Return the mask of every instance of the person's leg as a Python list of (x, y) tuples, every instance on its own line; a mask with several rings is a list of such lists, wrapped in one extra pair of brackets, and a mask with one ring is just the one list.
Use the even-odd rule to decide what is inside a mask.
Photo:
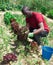
[(48, 34), (49, 33), (45, 30), (41, 32), (38, 34), (42, 37), (46, 37)]
[(41, 43), (41, 37), (46, 37), (48, 34), (49, 33), (45, 30), (36, 35), (34, 35), (34, 41), (36, 41), (39, 46)]
[[(46, 37), (48, 34), (49, 33), (45, 30), (39, 33), (40, 34), (35, 34), (33, 38), (31, 38), (35, 40), (33, 41), (36, 41), (39, 46), (41, 43), (41, 39), (39, 38), (44, 37)], [(31, 33), (32, 32), (35, 30), (38, 30), (36, 29), (31, 28), (29, 29)]]
[[(37, 34), (36, 36), (35, 34), (33, 38), (30, 39), (32, 39), (36, 42), (37, 42), (38, 45), (40, 45), (40, 35)], [(35, 30), (38, 30), (36, 29), (31, 28), (29, 29), (31, 33), (32, 32)]]
[(38, 45), (39, 46), (41, 42), (40, 37), (38, 34), (33, 36), (35, 37), (33, 38), (35, 42), (36, 41)]

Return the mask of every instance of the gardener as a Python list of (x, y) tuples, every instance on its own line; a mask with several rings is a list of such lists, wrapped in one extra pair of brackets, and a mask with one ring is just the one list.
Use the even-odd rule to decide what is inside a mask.
[(29, 38), (33, 38), (33, 40), (37, 42), (38, 45), (40, 45), (41, 41), (40, 42), (40, 37), (46, 37), (48, 35), (49, 31), (48, 25), (47, 24), (42, 14), (40, 13), (31, 11), (27, 6), (24, 6), (22, 9), (23, 16), (24, 14), (26, 17), (26, 26), (28, 26), (30, 31), (30, 33), (28, 35)]

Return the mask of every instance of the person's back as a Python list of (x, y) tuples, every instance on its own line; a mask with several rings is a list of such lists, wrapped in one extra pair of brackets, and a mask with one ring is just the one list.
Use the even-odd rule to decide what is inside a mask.
[(46, 21), (41, 13), (36, 12), (32, 12), (32, 16), (30, 17), (26, 17), (26, 23), (28, 23), (30, 28), (34, 28), (38, 29), (39, 27), (39, 25), (38, 24), (42, 22), (44, 26), (44, 29), (48, 31), (46, 32), (49, 32), (49, 28), (46, 22)]

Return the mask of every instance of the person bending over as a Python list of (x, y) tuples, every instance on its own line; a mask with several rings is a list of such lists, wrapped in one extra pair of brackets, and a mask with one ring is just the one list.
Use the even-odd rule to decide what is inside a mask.
[(41, 13), (37, 12), (35, 12), (31, 11), (29, 7), (25, 6), (22, 8), (22, 12), (24, 16), (25, 14), (26, 18), (26, 26), (28, 26), (30, 31), (28, 35), (28, 37), (33, 39), (33, 40), (37, 42), (38, 46), (40, 45), (41, 41), (40, 42), (40, 37), (46, 37), (47, 36), (49, 32), (49, 28), (46, 22), (46, 21)]

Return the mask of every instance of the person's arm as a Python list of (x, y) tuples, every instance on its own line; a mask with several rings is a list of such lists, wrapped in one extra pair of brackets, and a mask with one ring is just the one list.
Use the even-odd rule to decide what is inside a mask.
[(36, 16), (34, 13), (35, 18), (36, 17), (39, 28), (40, 29), (38, 29), (32, 33), (37, 34), (44, 30), (43, 19), (43, 17), (41, 13), (37, 13)]
[(37, 34), (44, 30), (44, 26), (42, 22), (40, 24), (39, 22), (39, 27), (41, 28), (38, 29), (33, 31), (33, 34)]

